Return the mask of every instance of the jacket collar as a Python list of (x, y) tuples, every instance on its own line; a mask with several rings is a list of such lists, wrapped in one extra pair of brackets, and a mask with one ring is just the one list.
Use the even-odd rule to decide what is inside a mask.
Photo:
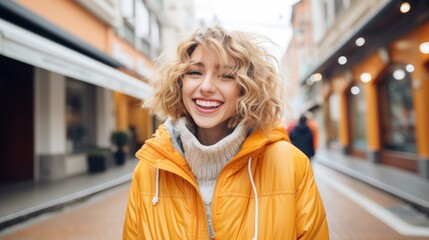
[[(182, 154), (173, 146), (173, 142), (165, 124), (162, 124), (157, 130), (153, 137), (147, 140), (140, 150), (135, 155), (142, 161), (154, 167), (176, 173), (189, 180), (196, 181), (187, 163)], [(265, 132), (258, 130), (256, 130), (247, 137), (238, 153), (233, 158), (225, 167), (230, 167), (232, 172), (236, 172), (246, 165), (248, 156), (252, 156), (253, 159), (257, 159), (263, 152), (266, 146), (272, 143), (283, 140), (290, 141), (284, 129), (280, 126)]]

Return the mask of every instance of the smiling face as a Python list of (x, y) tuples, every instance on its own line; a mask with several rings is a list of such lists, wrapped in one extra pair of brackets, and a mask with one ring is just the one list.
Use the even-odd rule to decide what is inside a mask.
[[(222, 67), (216, 54), (211, 50), (198, 45), (193, 52), (191, 56), (191, 64), (183, 77), (182, 96), (185, 107), (187, 111), (197, 125), (197, 131), (199, 134), (203, 131), (214, 131), (218, 134), (225, 136), (231, 131), (228, 128), (228, 120), (234, 115), (237, 110), (237, 104), (240, 93), (240, 88), (235, 76), (227, 72), (228, 66)], [(233, 65), (230, 59), (227, 65)]]

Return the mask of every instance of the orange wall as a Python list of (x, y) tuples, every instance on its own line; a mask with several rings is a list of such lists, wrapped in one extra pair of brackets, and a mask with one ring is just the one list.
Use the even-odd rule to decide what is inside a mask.
[(365, 72), (370, 73), (372, 77), (371, 81), (367, 83), (364, 83), (365, 89), (365, 95), (367, 110), (367, 118), (366, 122), (367, 130), (366, 134), (367, 138), (368, 146), (369, 150), (374, 151), (380, 150), (381, 146), (381, 138), (379, 129), (379, 125), (380, 119), (378, 106), (379, 106), (378, 100), (377, 85), (376, 81), (378, 76), (383, 70), (387, 65), (383, 62), (378, 53), (375, 53), (369, 57), (359, 64), (352, 68), (353, 77), (356, 81), (360, 81), (360, 75)]
[[(96, 48), (107, 54), (112, 55), (114, 45), (120, 45), (123, 53), (134, 59), (134, 62), (142, 61), (148, 69), (153, 70), (156, 68), (151, 59), (144, 54), (138, 51), (126, 41), (120, 38), (112, 27), (100, 20), (90, 12), (74, 1), (70, 0), (52, 0), (48, 1), (32, 0), (16, 0), (19, 4), (66, 31), (86, 42)], [(137, 70), (134, 66), (131, 70)]]
[(109, 26), (94, 16), (89, 12), (74, 1), (68, 0), (52, 0), (48, 1), (30, 0), (17, 0), (18, 3), (66, 31), (74, 35), (88, 43), (94, 47), (104, 52), (108, 49), (106, 41)]
[(135, 99), (129, 101), (129, 112), (130, 125), (136, 127), (137, 141), (137, 142), (142, 144), (147, 139), (152, 135), (152, 119), (149, 114), (147, 110), (140, 107), (141, 103), (141, 101)]
[(114, 92), (115, 105), (116, 117), (116, 128), (120, 130), (128, 130), (129, 125), (128, 112), (128, 105), (127, 96), (123, 94), (118, 92)]
[[(338, 106), (340, 114), (338, 134), (339, 141), (342, 147), (346, 147), (350, 144), (349, 123), (348, 109), (347, 98), (347, 92), (346, 94), (347, 88), (350, 82), (344, 74), (341, 74), (336, 76), (331, 79), (332, 85), (332, 90), (337, 93), (339, 97), (339, 101)], [(329, 106), (332, 107), (334, 106)]]

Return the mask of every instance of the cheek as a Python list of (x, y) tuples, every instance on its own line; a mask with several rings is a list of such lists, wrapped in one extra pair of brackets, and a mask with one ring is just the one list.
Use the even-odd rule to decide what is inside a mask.
[(191, 102), (191, 96), (193, 92), (193, 89), (190, 83), (186, 81), (183, 81), (181, 92), (182, 103), (183, 103), (186, 110), (187, 111), (189, 111), (189, 108), (192, 103)]
[(238, 85), (234, 87), (230, 94), (231, 98), (235, 98), (237, 99), (239, 98), (241, 93), (241, 89), (239, 85)]
[(183, 80), (182, 87), (182, 98), (186, 98), (184, 97), (189, 96), (190, 92), (191, 85), (190, 87), (189, 81)]

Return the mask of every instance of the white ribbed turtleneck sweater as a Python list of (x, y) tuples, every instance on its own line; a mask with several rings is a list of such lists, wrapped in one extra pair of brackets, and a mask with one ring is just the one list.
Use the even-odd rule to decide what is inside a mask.
[(211, 205), (213, 193), (217, 177), (221, 170), (228, 162), (239, 150), (247, 135), (247, 130), (241, 122), (231, 134), (227, 136), (215, 144), (206, 146), (201, 144), (193, 133), (186, 125), (186, 120), (182, 118), (176, 122), (176, 130), (179, 132), (185, 158), (193, 173), (196, 178), (197, 182), (205, 204), (209, 226), (210, 237), (214, 237), (211, 221)]

